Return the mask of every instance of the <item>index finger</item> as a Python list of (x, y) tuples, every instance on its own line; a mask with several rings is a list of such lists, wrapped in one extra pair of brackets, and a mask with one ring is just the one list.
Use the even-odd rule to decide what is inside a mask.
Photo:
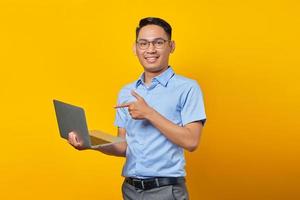
[(121, 104), (113, 107), (116, 108), (121, 108), (128, 107), (131, 106), (129, 105), (133, 103), (124, 103), (125, 104)]

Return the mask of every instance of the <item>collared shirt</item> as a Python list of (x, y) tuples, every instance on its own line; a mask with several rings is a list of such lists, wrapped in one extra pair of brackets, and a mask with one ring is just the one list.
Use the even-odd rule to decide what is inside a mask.
[[(119, 108), (116, 113), (115, 126), (125, 128), (127, 145), (126, 156), (126, 162), (123, 169), (122, 175), (126, 177), (146, 178), (153, 177), (181, 177), (186, 175), (185, 168), (185, 161), (183, 148), (173, 143), (166, 137), (147, 120), (136, 120), (131, 118), (127, 108)], [(152, 83), (147, 87), (144, 82), (144, 74), (136, 81), (123, 87), (120, 92), (118, 98), (118, 104), (136, 101), (135, 97), (131, 96), (131, 90), (135, 90), (139, 95), (143, 97), (149, 106), (153, 108), (167, 119), (177, 125), (182, 126), (195, 121), (201, 121), (204, 125), (206, 118), (202, 92), (196, 81), (175, 74), (170, 66), (166, 71), (152, 79)]]

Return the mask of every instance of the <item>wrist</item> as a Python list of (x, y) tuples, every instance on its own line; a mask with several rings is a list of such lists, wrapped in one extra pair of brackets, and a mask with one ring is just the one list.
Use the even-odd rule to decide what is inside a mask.
[(155, 114), (156, 111), (151, 107), (149, 107), (149, 109), (146, 114), (145, 119), (149, 120), (150, 122), (151, 120)]

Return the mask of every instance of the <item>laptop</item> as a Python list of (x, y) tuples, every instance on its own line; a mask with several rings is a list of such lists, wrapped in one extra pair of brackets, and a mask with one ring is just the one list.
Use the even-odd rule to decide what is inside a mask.
[(83, 141), (83, 147), (88, 148), (96, 148), (100, 146), (104, 146), (113, 144), (125, 141), (123, 138), (110, 135), (98, 130), (90, 131), (88, 129), (84, 109), (80, 107), (73, 105), (54, 99), (53, 101), (57, 120), (58, 125), (61, 138), (68, 139), (68, 133), (74, 131), (78, 134), (79, 139)]

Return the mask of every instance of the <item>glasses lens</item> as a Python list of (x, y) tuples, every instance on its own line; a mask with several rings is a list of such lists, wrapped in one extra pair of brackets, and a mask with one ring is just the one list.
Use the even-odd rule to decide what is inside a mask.
[(154, 46), (157, 48), (163, 48), (164, 44), (165, 44), (165, 40), (161, 39), (156, 40), (154, 42)]
[(140, 49), (147, 49), (148, 48), (148, 44), (149, 44), (147, 41), (141, 40), (142, 41), (138, 41), (137, 43)]

